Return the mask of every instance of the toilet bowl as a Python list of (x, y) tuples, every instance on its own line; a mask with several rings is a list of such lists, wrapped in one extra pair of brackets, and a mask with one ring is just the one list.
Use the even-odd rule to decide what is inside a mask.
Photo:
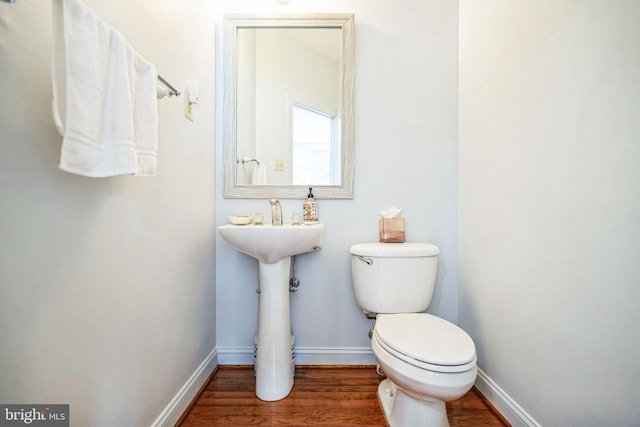
[(446, 411), (445, 402), (459, 399), (473, 386), (477, 373), (475, 347), (470, 337), (461, 329), (443, 319), (427, 314), (384, 314), (377, 317), (371, 344), (379, 366), (388, 378), (379, 385), (378, 396), (387, 422), (391, 427), (402, 426), (449, 426)]
[(364, 243), (351, 246), (352, 276), (356, 300), (367, 316), (376, 318), (371, 338), (371, 346), (380, 369), (387, 377), (378, 387), (378, 397), (389, 427), (449, 426), (445, 402), (459, 399), (473, 386), (477, 373), (475, 345), (467, 333), (453, 323), (424, 312), (430, 304), (435, 284), (438, 250), (436, 245), (424, 243)]

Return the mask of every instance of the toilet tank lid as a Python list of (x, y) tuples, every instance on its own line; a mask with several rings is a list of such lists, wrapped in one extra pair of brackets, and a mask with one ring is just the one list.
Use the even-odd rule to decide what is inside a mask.
[(373, 257), (424, 257), (437, 256), (440, 252), (438, 246), (428, 243), (411, 242), (397, 243), (384, 243), (377, 242), (373, 243), (361, 243), (352, 245), (349, 252), (354, 255)]

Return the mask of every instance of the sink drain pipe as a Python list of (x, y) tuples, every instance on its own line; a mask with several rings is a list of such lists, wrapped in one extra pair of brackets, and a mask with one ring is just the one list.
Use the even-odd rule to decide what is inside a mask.
[(295, 277), (295, 263), (296, 257), (294, 254), (291, 258), (291, 267), (289, 283), (289, 292), (297, 292), (300, 285), (300, 281), (299, 279)]

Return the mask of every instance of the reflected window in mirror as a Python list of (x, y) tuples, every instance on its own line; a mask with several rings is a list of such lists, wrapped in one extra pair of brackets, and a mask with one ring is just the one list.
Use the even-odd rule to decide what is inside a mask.
[(340, 137), (339, 126), (340, 120), (339, 116), (332, 116), (322, 112), (316, 111), (301, 105), (294, 104), (292, 114), (293, 134), (293, 159), (292, 164), (294, 185), (339, 185), (341, 168), (340, 163)]

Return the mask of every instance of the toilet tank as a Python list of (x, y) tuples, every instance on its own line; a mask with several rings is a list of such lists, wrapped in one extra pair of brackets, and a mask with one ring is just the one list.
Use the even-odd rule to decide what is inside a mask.
[(417, 313), (426, 310), (430, 304), (434, 291), (439, 249), (436, 245), (425, 243), (404, 242), (406, 243), (365, 243), (355, 244), (350, 248), (352, 272), (352, 282), (357, 303), (364, 311), (374, 313)]

